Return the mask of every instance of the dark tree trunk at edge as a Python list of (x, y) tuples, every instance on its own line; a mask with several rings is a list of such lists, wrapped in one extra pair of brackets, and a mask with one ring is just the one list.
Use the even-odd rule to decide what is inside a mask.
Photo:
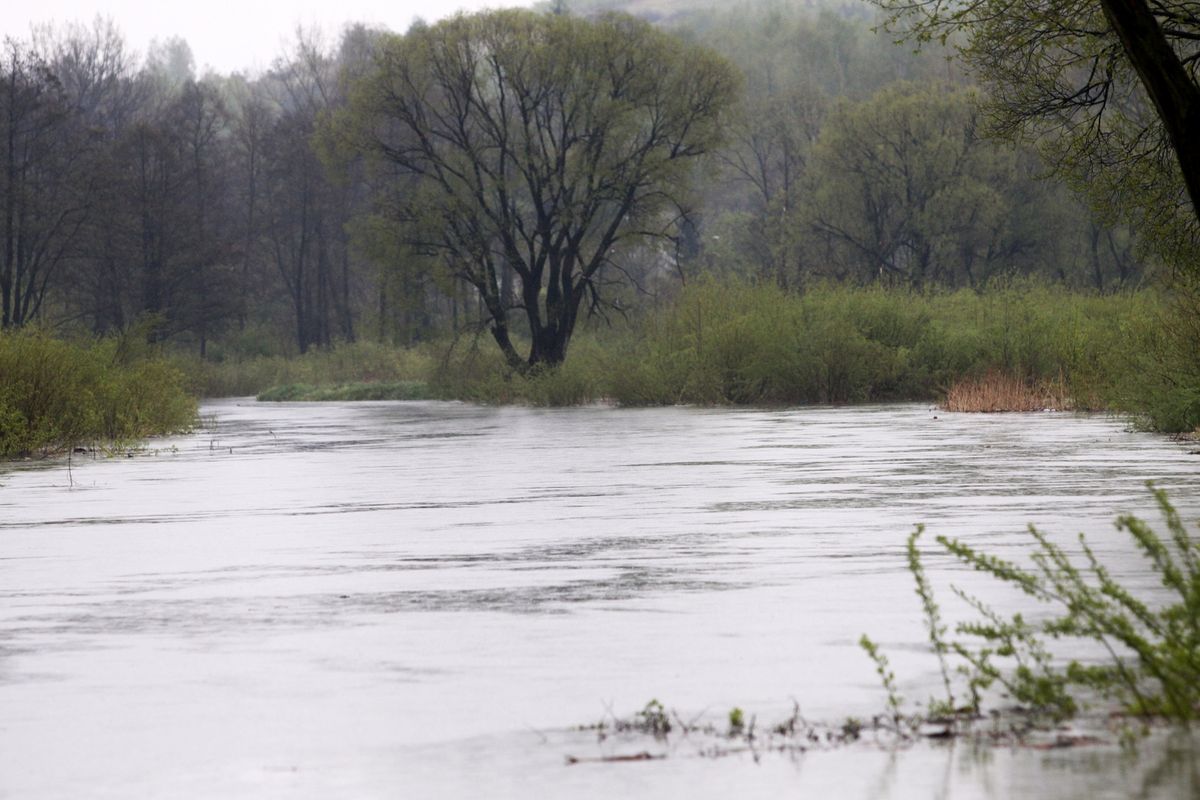
[(1119, 38), (1126, 53), (1154, 104), (1176, 154), (1195, 215), (1200, 221), (1200, 88), (1194, 83), (1144, 0), (1100, 0), (1106, 18)]

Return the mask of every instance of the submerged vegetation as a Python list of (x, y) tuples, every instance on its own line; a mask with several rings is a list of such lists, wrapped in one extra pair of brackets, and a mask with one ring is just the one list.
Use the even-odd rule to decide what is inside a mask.
[(82, 446), (123, 444), (148, 436), (185, 430), (195, 422), (196, 404), (184, 387), (184, 373), (131, 336), (71, 343), (30, 328), (19, 332), (0, 332), (0, 457), (47, 454)]
[(1026, 713), (994, 714), (985, 719), (909, 716), (897, 713), (877, 714), (868, 719), (849, 717), (836, 721), (809, 720), (795, 702), (788, 717), (763, 725), (754, 715), (747, 721), (741, 708), (732, 708), (723, 722), (704, 714), (689, 720), (653, 699), (643, 709), (627, 716), (611, 715), (600, 721), (574, 730), (594, 734), (602, 754), (591, 756), (567, 755), (567, 765), (658, 760), (680, 755), (712, 759), (748, 755), (757, 760), (772, 754), (796, 755), (862, 745), (893, 750), (927, 742), (965, 741), (983, 753), (993, 747), (1047, 750), (1110, 744), (1109, 733), (1114, 726), (1100, 722), (1093, 730), (1075, 730), (1043, 724)]
[[(887, 698), (884, 712), (867, 719), (824, 722), (807, 720), (796, 703), (789, 718), (767, 726), (735, 706), (724, 724), (706, 715), (687, 720), (655, 699), (630, 717), (611, 716), (579, 730), (596, 733), (599, 742), (637, 750), (592, 758), (568, 757), (568, 763), (662, 759), (685, 739), (700, 756), (713, 758), (739, 754), (796, 753), (836, 748), (862, 742), (897, 748), (923, 741), (964, 740), (976, 745), (1044, 749), (1113, 744), (1132, 746), (1157, 723), (1190, 723), (1200, 719), (1200, 540), (1190, 534), (1165, 493), (1150, 486), (1166, 528), (1161, 534), (1139, 518), (1125, 514), (1116, 521), (1149, 564), (1157, 586), (1138, 590), (1121, 582), (1080, 533), (1076, 548), (1067, 547), (1030, 525), (1033, 546), (1026, 566), (993, 556), (952, 538), (936, 538), (944, 553), (1036, 600), (1042, 610), (1035, 614), (1005, 614), (962, 588), (952, 587), (953, 595), (979, 617), (955, 623), (952, 634), (925, 568), (919, 541), (925, 530), (920, 525), (907, 541), (907, 561), (920, 602), (930, 650), (938, 658), (942, 696), (914, 705), (901, 696), (896, 675), (881, 648), (866, 634), (858, 641), (874, 665)], [(1071, 718), (1083, 718), (1080, 727), (1063, 725)]]
[[(1111, 568), (1103, 563), (1082, 533), (1075, 553), (1030, 525), (1033, 548), (1029, 567), (988, 554), (961, 541), (941, 536), (936, 539), (943, 550), (961, 563), (1005, 583), (1037, 601), (1044, 611), (1034, 615), (1006, 614), (956, 586), (951, 591), (979, 617), (956, 624), (952, 639), (924, 569), (918, 541), (924, 530), (920, 526), (908, 539), (909, 566), (914, 576), (932, 649), (939, 661), (946, 694), (929, 702), (929, 715), (954, 722), (979, 716), (988, 691), (996, 691), (1032, 718), (1066, 719), (1095, 702), (1113, 703), (1130, 716), (1188, 722), (1200, 719), (1200, 540), (1190, 535), (1164, 492), (1151, 487), (1167, 530), (1158, 534), (1146, 522), (1129, 515), (1118, 517), (1117, 529), (1127, 532), (1159, 582), (1154, 591), (1140, 593), (1119, 581)], [(861, 644), (877, 666), (896, 722), (904, 718), (893, 675), (875, 644), (864, 635)], [(1073, 642), (1072, 653), (1085, 652), (1089, 644), (1101, 654), (1091, 660), (1064, 657), (1057, 649), (1063, 641)]]

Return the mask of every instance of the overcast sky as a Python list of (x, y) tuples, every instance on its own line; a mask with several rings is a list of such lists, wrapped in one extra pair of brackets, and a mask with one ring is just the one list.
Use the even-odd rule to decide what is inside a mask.
[(77, 21), (89, 22), (99, 14), (114, 19), (130, 46), (143, 55), (151, 40), (179, 36), (189, 41), (199, 72), (208, 66), (220, 72), (265, 69), (280, 52), (298, 24), (317, 25), (335, 34), (346, 23), (359, 21), (384, 26), (402, 33), (417, 15), (429, 22), (462, 10), (533, 5), (531, 0), (200, 0), (196, 3), (172, 0), (12, 0), (0, 16), (0, 31), (5, 36), (25, 38), (32, 23)]

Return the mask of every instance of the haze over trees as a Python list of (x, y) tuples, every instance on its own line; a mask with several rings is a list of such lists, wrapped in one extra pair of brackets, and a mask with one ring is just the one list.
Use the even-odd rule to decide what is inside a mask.
[[(513, 11), (459, 18), (381, 41), (373, 71), (356, 85), (350, 109), (331, 123), (332, 136), (346, 128), (347, 146), (368, 156), (376, 186), (376, 213), (409, 252), (449, 271), (478, 292), (494, 339), (514, 369), (562, 363), (585, 300), (595, 310), (607, 303), (606, 287), (623, 269), (614, 254), (671, 227), (690, 174), (689, 164), (715, 148), (738, 84), (733, 67), (714, 54), (671, 37), (629, 16), (605, 16), (594, 22), (566, 15)], [(519, 354), (510, 333), (509, 314), (523, 314), (531, 343), (526, 358)]]
[(965, 3), (942, 0), (879, 0), (879, 5), (889, 13), (892, 26), (920, 42), (954, 40), (959, 55), (984, 84), (993, 130), (1037, 143), (1058, 172), (1090, 195), (1098, 207), (1155, 235), (1161, 255), (1194, 273), (1200, 238), (1200, 15), (1195, 3), (1110, 0), (1081, 4), (1054, 4), (1046, 8), (992, 1)]
[[(934, 42), (920, 55), (873, 31), (876, 11), (857, 2), (812, 6), (773, 0), (723, 5), (576, 1), (556, 9), (462, 18), (397, 34), (351, 26), (335, 42), (304, 31), (262, 75), (196, 75), (186, 42), (169, 40), (139, 59), (110, 22), (45, 30), (5, 44), (0, 79), (0, 322), (8, 329), (35, 323), (105, 334), (147, 324), (153, 338), (214, 358), (263, 352), (300, 352), (362, 337), (405, 344), (462, 331), (490, 331), (514, 369), (561, 361), (579, 327), (668, 302), (682, 283), (707, 273), (770, 282), (796, 293), (823, 280), (933, 290), (1026, 276), (1104, 292), (1138, 285), (1162, 257), (1142, 245), (1163, 239), (1167, 215), (1149, 214), (1164, 191), (1179, 205), (1182, 182), (1142, 181), (1140, 214), (1092, 214), (1062, 178), (1047, 178), (1058, 151), (986, 138), (996, 118), (978, 111), (977, 95), (1013, 105), (994, 80), (981, 87)], [(1084, 152), (1102, 164), (1130, 137), (1146, 146), (1125, 171), (1072, 172), (1081, 185), (1116, 198), (1134, 197), (1135, 164), (1163, 164), (1162, 138), (1132, 84), (1115, 69), (1101, 125)], [(658, 25), (590, 13), (629, 7)]]

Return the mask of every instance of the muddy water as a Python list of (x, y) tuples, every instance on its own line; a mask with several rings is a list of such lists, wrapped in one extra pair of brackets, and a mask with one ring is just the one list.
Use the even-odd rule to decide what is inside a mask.
[[(923, 699), (937, 690), (902, 552), (913, 523), (1019, 557), (1027, 521), (1067, 535), (1084, 529), (1125, 580), (1145, 584), (1148, 575), (1110, 523), (1119, 510), (1154, 515), (1143, 481), (1164, 485), (1189, 517), (1200, 517), (1200, 458), (1183, 446), (1102, 417), (945, 415), (920, 406), (777, 411), (591, 408), (549, 411), (442, 404), (267, 405), (228, 401), (205, 406), (206, 428), (127, 458), (7, 467), (0, 475), (0, 798), (161, 797), (473, 797), (752, 796), (769, 792), (821, 797), (1184, 797), (1198, 791), (1194, 743), (1164, 733), (1131, 762), (1112, 747), (1053, 752), (922, 747), (899, 753), (868, 747), (787, 757), (705, 759), (685, 740), (660, 747), (672, 757), (648, 763), (565, 766), (565, 756), (609, 755), (622, 745), (569, 729), (658, 699), (684, 716), (719, 718), (735, 705), (766, 723), (786, 717), (795, 699), (810, 719), (868, 716), (884, 704), (871, 665), (854, 644), (864, 631), (882, 642), (910, 698)], [(1001, 601), (1006, 595), (935, 558), (931, 572)]]

